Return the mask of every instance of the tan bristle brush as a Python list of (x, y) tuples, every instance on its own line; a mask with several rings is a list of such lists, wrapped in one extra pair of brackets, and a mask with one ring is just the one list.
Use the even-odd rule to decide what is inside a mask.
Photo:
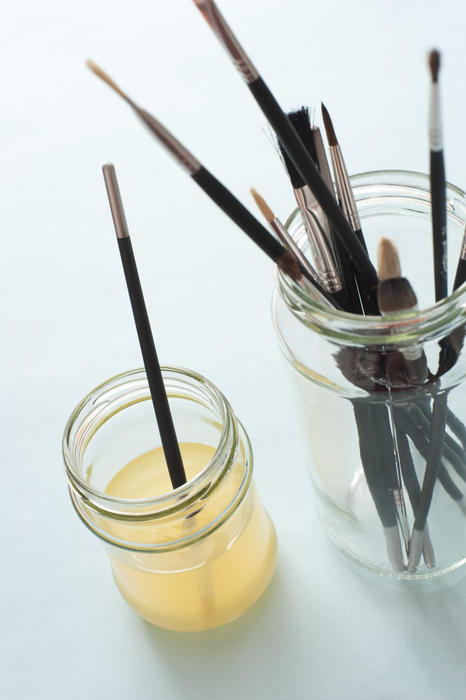
[(401, 267), (398, 252), (394, 244), (388, 238), (382, 238), (379, 243), (378, 252), (378, 273), (379, 277), (378, 292), (378, 302), (381, 313), (386, 314), (404, 310), (413, 310), (417, 309), (417, 297), (410, 283), (406, 278), (401, 276)]

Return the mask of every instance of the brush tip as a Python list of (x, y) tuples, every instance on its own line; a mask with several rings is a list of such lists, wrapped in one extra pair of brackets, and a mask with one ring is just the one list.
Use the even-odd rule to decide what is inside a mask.
[(125, 100), (130, 103), (131, 103), (130, 99), (106, 72), (92, 60), (88, 58), (86, 61), (86, 66), (98, 77), (110, 87)]
[(269, 224), (275, 217), (273, 212), (263, 198), (254, 188), (250, 188), (250, 192), (256, 204), (264, 217)]
[(401, 268), (400, 261), (397, 249), (390, 239), (386, 238), (382, 238), (379, 243), (377, 256), (378, 260), (378, 276), (381, 281), (397, 278), (401, 276)]
[(428, 57), (428, 63), (431, 75), (432, 82), (437, 84), (438, 80), (438, 76), (440, 68), (440, 51), (434, 49), (429, 52)]
[(327, 109), (323, 103), (321, 103), (321, 108), (322, 116), (326, 133), (329, 146), (332, 147), (338, 145), (338, 141), (335, 132), (331, 118)]

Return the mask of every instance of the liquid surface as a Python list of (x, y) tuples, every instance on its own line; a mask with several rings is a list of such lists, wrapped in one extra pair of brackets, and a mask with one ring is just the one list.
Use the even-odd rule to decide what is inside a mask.
[[(148, 621), (163, 627), (178, 630), (200, 630), (216, 626), (237, 618), (258, 599), (268, 585), (275, 567), (276, 557), (276, 535), (270, 519), (257, 496), (255, 485), (251, 483), (248, 493), (236, 510), (220, 527), (199, 541), (177, 549), (160, 553), (148, 553), (111, 548), (110, 555), (114, 577), (119, 590), (131, 606)], [(178, 514), (165, 522), (152, 521), (135, 526), (130, 523), (106, 524), (106, 528), (121, 538), (144, 543), (177, 541), (197, 532), (212, 521), (233, 499), (242, 478), (243, 471), (239, 464), (195, 516), (187, 519)], [(126, 499), (148, 498), (169, 492), (171, 488), (162, 449), (158, 448), (142, 455), (129, 463), (115, 475), (106, 488), (107, 494)], [(181, 443), (180, 447), (187, 476), (190, 480), (204, 468), (214, 453), (214, 448), (196, 443)]]

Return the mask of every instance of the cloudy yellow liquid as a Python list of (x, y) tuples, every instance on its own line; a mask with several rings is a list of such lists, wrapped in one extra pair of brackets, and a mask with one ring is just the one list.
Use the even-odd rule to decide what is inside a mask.
[[(223, 624), (238, 617), (256, 601), (267, 587), (275, 567), (277, 546), (275, 532), (269, 516), (258, 498), (253, 482), (244, 500), (221, 526), (197, 542), (175, 550), (152, 554), (120, 550), (110, 555), (114, 577), (119, 590), (130, 605), (144, 618), (153, 624), (170, 629), (190, 631), (205, 629)], [(120, 522), (112, 526), (113, 534), (123, 539), (143, 543), (175, 541), (195, 533), (211, 523), (214, 517), (231, 503), (241, 481), (242, 470), (238, 469), (238, 477), (232, 475), (216, 488), (216, 493), (194, 517), (184, 519), (178, 514), (159, 523), (153, 521), (136, 526)], [(137, 499), (153, 497), (169, 492), (171, 488), (162, 449), (157, 448), (130, 462), (115, 475), (106, 488), (106, 493), (123, 499)], [(200, 472), (210, 460), (214, 452), (212, 447), (194, 443), (182, 443), (180, 447), (188, 480)]]

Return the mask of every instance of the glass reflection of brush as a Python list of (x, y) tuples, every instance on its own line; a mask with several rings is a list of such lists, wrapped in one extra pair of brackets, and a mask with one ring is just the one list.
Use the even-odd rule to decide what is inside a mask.
[[(291, 181), (296, 201), (299, 207), (315, 263), (317, 273), (327, 291), (332, 294), (341, 306), (345, 306), (346, 296), (342, 290), (342, 283), (333, 253), (328, 221), (319, 203), (310, 189), (306, 184), (290, 159), (285, 149), (279, 144), (284, 163)], [(312, 139), (303, 140), (303, 132), (308, 125), (307, 133), (311, 132), (309, 112), (305, 106), (287, 115), (309, 151), (313, 148), (314, 162), (318, 159)]]
[(218, 39), (227, 52), (246, 83), (250, 91), (275, 132), (282, 145), (306, 184), (310, 187), (330, 221), (335, 226), (335, 231), (374, 298), (376, 297), (377, 274), (366, 252), (355, 235), (335, 199), (303, 145), (293, 126), (242, 47), (213, 0), (193, 0)]
[[(139, 106), (101, 69), (94, 63), (89, 60), (86, 65), (100, 78), (124, 99), (132, 108), (149, 129), (212, 200), (289, 276), (299, 281), (306, 275), (292, 254), (282, 246), (252, 214), (235, 198), (233, 194), (208, 171), (163, 125), (148, 112)], [(317, 290), (332, 303), (324, 289)], [(313, 278), (308, 281), (315, 284)]]
[(448, 295), (447, 280), (447, 248), (446, 203), (446, 185), (441, 122), (438, 75), (440, 67), (440, 54), (437, 50), (433, 50), (429, 53), (428, 60), (431, 77), (431, 86), (429, 124), (430, 172), (433, 248), (435, 287), (435, 301), (440, 300)]
[[(312, 276), (317, 282), (318, 278), (317, 272), (314, 269), (309, 261), (279, 219), (273, 212), (265, 201), (255, 189), (251, 187), (250, 191), (260, 211), (271, 228), (277, 235), (287, 249), (289, 249), (299, 262), (302, 268), (306, 270), (309, 276)], [(310, 285), (310, 292), (314, 299), (320, 303), (324, 302), (328, 306), (328, 302), (321, 296), (316, 296), (315, 292), (316, 288), (315, 285)]]

